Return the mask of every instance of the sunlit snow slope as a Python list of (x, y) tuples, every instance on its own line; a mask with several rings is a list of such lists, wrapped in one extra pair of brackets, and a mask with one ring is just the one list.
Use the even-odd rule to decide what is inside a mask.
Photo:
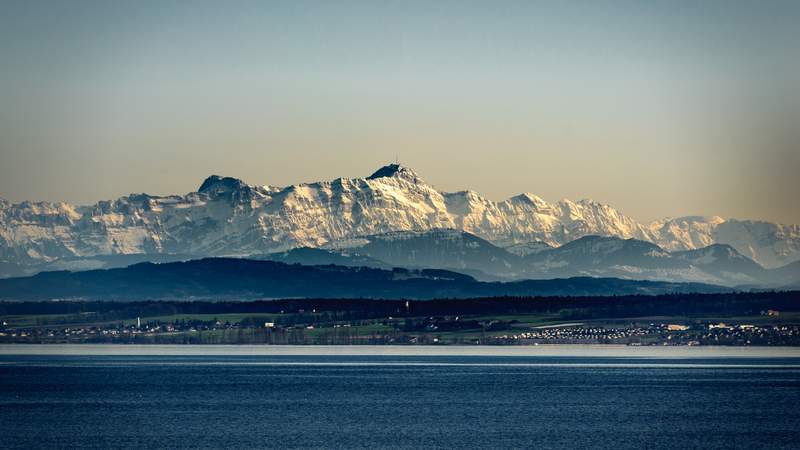
[(160, 197), (143, 194), (135, 194), (87, 206), (74, 206), (66, 203), (26, 202), (15, 204), (0, 199), (0, 262), (19, 265), (36, 264), (61, 258), (119, 254), (163, 253), (205, 256), (261, 254), (303, 246), (317, 247), (334, 242), (394, 231), (420, 231), (449, 228), (470, 232), (500, 246), (526, 250), (529, 246), (517, 245), (538, 242), (532, 246), (558, 246), (590, 234), (652, 241), (668, 251), (690, 250), (714, 244), (728, 244), (743, 254), (768, 267), (776, 267), (800, 259), (800, 227), (766, 222), (727, 220), (716, 217), (687, 217), (642, 224), (607, 205), (588, 200), (549, 203), (530, 193), (521, 194), (501, 202), (494, 202), (473, 191), (449, 193), (437, 191), (409, 168), (392, 164), (381, 168), (369, 177), (278, 187), (248, 185), (238, 179), (212, 176), (205, 180), (197, 191), (181, 196)]

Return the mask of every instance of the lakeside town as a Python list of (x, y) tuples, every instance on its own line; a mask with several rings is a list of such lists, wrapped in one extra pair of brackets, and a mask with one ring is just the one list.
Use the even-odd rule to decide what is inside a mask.
[(800, 346), (800, 325), (772, 320), (779, 318), (780, 312), (768, 310), (753, 318), (755, 322), (695, 320), (671, 321), (646, 321), (636, 319), (608, 322), (598, 321), (550, 323), (546, 317), (534, 319), (528, 316), (483, 317), (439, 316), (392, 318), (343, 321), (313, 311), (289, 315), (219, 315), (212, 317), (192, 316), (130, 319), (103, 323), (49, 323), (48, 318), (40, 316), (25, 323), (18, 317), (3, 318), (0, 324), (0, 343), (52, 344), (57, 343), (176, 344), (357, 345), (405, 344), (440, 345), (456, 344), (489, 345), (590, 344), (656, 345)]

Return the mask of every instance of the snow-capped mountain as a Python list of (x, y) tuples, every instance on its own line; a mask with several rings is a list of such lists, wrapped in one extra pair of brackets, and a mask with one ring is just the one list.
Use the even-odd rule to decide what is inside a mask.
[(205, 180), (196, 192), (164, 197), (136, 194), (87, 206), (74, 206), (66, 203), (26, 202), (14, 204), (0, 199), (0, 262), (23, 266), (67, 258), (122, 254), (180, 254), (207, 256), (265, 254), (299, 247), (317, 247), (395, 231), (423, 231), (447, 228), (469, 232), (502, 247), (521, 248), (518, 244), (538, 242), (557, 247), (587, 235), (601, 235), (652, 242), (669, 251), (689, 250), (717, 243), (730, 245), (743, 254), (769, 267), (775, 267), (800, 259), (800, 227), (768, 223), (692, 217), (642, 224), (608, 206), (590, 200), (547, 202), (529, 192), (495, 203), (472, 191), (445, 193), (435, 189), (409, 168), (392, 164), (381, 168), (371, 176), (281, 187), (249, 185), (235, 178), (212, 176)]
[(761, 221), (726, 219), (718, 217), (684, 217), (654, 222), (648, 226), (653, 242), (670, 251), (698, 249), (714, 244), (726, 244), (766, 267), (779, 267), (800, 259), (800, 225), (784, 225)]

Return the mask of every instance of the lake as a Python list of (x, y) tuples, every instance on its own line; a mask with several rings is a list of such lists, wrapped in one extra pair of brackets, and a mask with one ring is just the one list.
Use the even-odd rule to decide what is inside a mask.
[(104, 448), (134, 447), (245, 448), (269, 447), (286, 448), (616, 448), (800, 448), (800, 350), (791, 348), (638, 348), (610, 346), (470, 347), (301, 347), (22, 346), (0, 346), (0, 439), (4, 448), (57, 447)]

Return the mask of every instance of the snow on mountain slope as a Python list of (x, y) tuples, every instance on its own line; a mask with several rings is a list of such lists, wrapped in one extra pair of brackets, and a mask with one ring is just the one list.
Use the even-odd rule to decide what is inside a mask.
[[(627, 278), (647, 278), (642, 273), (653, 275), (653, 270), (672, 271), (691, 268), (689, 263), (673, 259), (670, 254), (654, 244), (640, 240), (598, 236), (585, 236), (559, 247), (526, 256), (525, 259), (530, 268), (532, 276), (541, 277), (586, 275), (595, 276), (619, 276)], [(676, 273), (668, 275), (666, 272), (658, 277), (662, 279), (680, 279), (683, 275)], [(697, 281), (697, 277), (688, 277), (693, 281)]]
[(735, 248), (741, 253), (759, 262), (766, 267), (779, 267), (800, 259), (800, 226), (776, 224), (762, 221), (743, 221), (730, 219), (720, 224), (714, 231), (713, 235), (716, 243), (727, 244)]
[(719, 217), (684, 217), (651, 223), (649, 227), (653, 242), (670, 251), (678, 251), (696, 249), (715, 244), (728, 244), (742, 254), (767, 267), (778, 267), (800, 259), (800, 227), (796, 225), (785, 225), (759, 221), (743, 221), (732, 219), (726, 220)]
[(800, 259), (800, 230), (795, 226), (714, 218), (684, 218), (641, 224), (611, 207), (590, 200), (547, 202), (532, 194), (522, 194), (500, 202), (491, 201), (472, 191), (445, 193), (437, 191), (409, 168), (391, 163), (368, 177), (299, 184), (281, 188), (270, 186), (252, 186), (234, 178), (212, 176), (205, 180), (197, 191), (185, 195), (163, 197), (135, 194), (87, 206), (76, 207), (65, 203), (27, 202), (14, 204), (0, 199), (0, 261), (16, 264), (36, 264), (61, 258), (140, 253), (174, 253), (208, 256), (264, 254), (303, 246), (313, 247), (396, 231), (421, 231), (448, 228), (466, 231), (502, 247), (538, 241), (551, 246), (559, 246), (587, 235), (602, 235), (653, 242), (670, 251), (694, 249), (716, 243), (729, 244), (745, 255), (771, 267)]
[(552, 246), (544, 242), (537, 241), (515, 244), (505, 247), (505, 250), (511, 253), (522, 257), (541, 252), (553, 248)]
[(657, 243), (663, 248), (668, 251), (679, 251), (705, 247), (714, 243), (713, 236), (713, 230), (722, 223), (724, 219), (717, 217), (688, 216), (672, 219), (667, 219), (660, 221), (652, 222), (648, 227), (653, 241)]
[[(455, 229), (435, 229), (426, 231), (398, 231), (329, 243), (316, 252), (323, 252), (329, 264), (337, 257), (342, 265), (363, 265), (379, 267), (375, 262), (384, 262), (383, 267), (431, 268), (451, 270), (467, 274), (481, 280), (547, 279), (586, 276), (679, 282), (700, 282), (729, 286), (745, 285), (767, 287), (779, 287), (798, 279), (797, 271), (790, 268), (767, 270), (728, 245), (716, 244), (704, 248), (670, 253), (655, 244), (641, 240), (602, 236), (585, 236), (558, 247), (551, 247), (540, 242), (535, 246), (537, 251), (524, 254), (513, 253), (507, 248), (498, 247), (475, 235)], [(321, 264), (311, 249), (301, 249), (308, 255), (290, 261), (303, 264)], [(367, 262), (353, 263), (360, 258)]]
[(685, 261), (720, 279), (728, 280), (728, 284), (757, 284), (766, 280), (768, 273), (763, 267), (751, 259), (743, 255), (731, 246), (726, 244), (713, 244), (704, 248), (682, 251), (671, 253), (674, 258)]
[(529, 270), (526, 275), (531, 278), (543, 278), (585, 276), (688, 282), (700, 282), (730, 286), (748, 285), (779, 286), (783, 280), (792, 280), (793, 271), (787, 269), (786, 276), (765, 269), (757, 263), (739, 253), (729, 245), (715, 244), (705, 248), (670, 253), (652, 243), (634, 239), (621, 239), (616, 237), (586, 236), (559, 247), (546, 250), (525, 257)]

